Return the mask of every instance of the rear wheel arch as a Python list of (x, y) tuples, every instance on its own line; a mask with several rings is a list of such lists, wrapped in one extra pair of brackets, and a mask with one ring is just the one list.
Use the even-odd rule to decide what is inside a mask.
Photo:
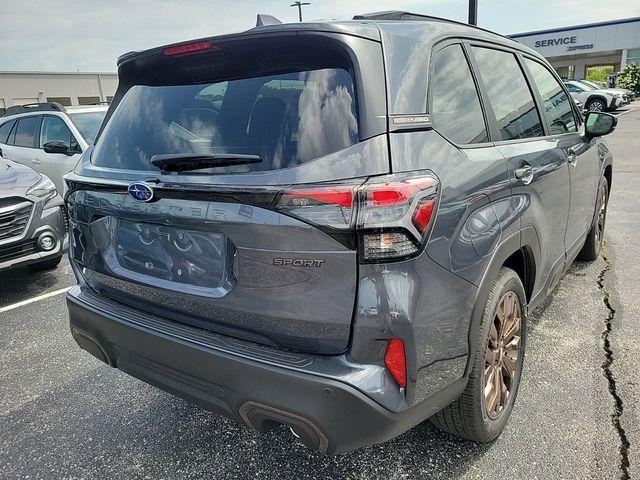
[(510, 268), (516, 272), (521, 279), (523, 278), (517, 270), (519, 260), (522, 267), (521, 271), (528, 282), (522, 282), (525, 287), (525, 291), (528, 303), (535, 292), (535, 279), (537, 259), (536, 248), (539, 253), (539, 244), (536, 233), (532, 226), (515, 233), (507, 238), (498, 246), (478, 288), (474, 304), (472, 308), (471, 319), (468, 334), (468, 342), (469, 354), (467, 358), (467, 365), (465, 371), (465, 379), (469, 377), (471, 365), (470, 360), (474, 358), (475, 352), (475, 346), (485, 308), (492, 286), (500, 271), (504, 267)]

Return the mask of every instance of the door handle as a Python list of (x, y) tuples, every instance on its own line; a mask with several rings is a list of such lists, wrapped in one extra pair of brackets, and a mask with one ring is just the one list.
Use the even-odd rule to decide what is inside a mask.
[(579, 148), (577, 146), (573, 146), (568, 149), (567, 161), (570, 166), (575, 167), (577, 164), (577, 157), (579, 152)]
[(533, 179), (534, 173), (533, 169), (530, 165), (527, 165), (515, 170), (515, 177), (519, 180), (525, 185), (527, 185), (531, 183)]
[(37, 165), (41, 164), (41, 161), (38, 159), (32, 159), (32, 161), (31, 159), (32, 163)]

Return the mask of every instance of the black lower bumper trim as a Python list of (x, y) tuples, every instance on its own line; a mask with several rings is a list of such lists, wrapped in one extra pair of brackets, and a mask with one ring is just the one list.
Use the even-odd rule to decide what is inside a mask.
[(82, 300), (79, 287), (74, 287), (67, 296), (71, 328), (78, 345), (90, 353), (137, 378), (171, 393), (195, 402), (208, 409), (242, 422), (259, 431), (265, 431), (279, 424), (289, 426), (307, 446), (331, 454), (347, 452), (364, 446), (389, 440), (429, 417), (457, 396), (465, 385), (457, 383), (431, 399), (401, 413), (391, 412), (348, 384), (323, 377), (244, 358), (214, 348), (210, 348), (124, 320), (103, 309), (98, 309)]

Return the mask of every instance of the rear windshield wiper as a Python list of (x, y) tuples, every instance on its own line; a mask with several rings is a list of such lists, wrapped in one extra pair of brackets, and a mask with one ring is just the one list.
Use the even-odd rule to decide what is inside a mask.
[(157, 154), (152, 156), (150, 162), (163, 171), (174, 172), (179, 172), (221, 167), (259, 163), (263, 161), (261, 157), (257, 155), (235, 154), (220, 153), (207, 155), (188, 153), (182, 154)]

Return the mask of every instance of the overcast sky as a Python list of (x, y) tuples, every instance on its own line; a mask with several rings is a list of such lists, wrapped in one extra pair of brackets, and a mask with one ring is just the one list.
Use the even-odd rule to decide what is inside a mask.
[[(254, 26), (256, 13), (268, 13), (285, 22), (297, 21), (297, 9), (289, 7), (291, 1), (282, 0), (0, 0), (0, 70), (95, 71), (116, 71), (116, 57), (122, 53), (189, 39), (244, 30)], [(640, 15), (640, 0), (479, 0), (479, 25), (506, 34), (636, 16)], [(327, 18), (347, 19), (358, 13), (395, 9), (406, 10), (466, 21), (467, 0), (392, 1), (387, 0), (305, 0), (313, 3), (304, 9), (304, 20)]]

